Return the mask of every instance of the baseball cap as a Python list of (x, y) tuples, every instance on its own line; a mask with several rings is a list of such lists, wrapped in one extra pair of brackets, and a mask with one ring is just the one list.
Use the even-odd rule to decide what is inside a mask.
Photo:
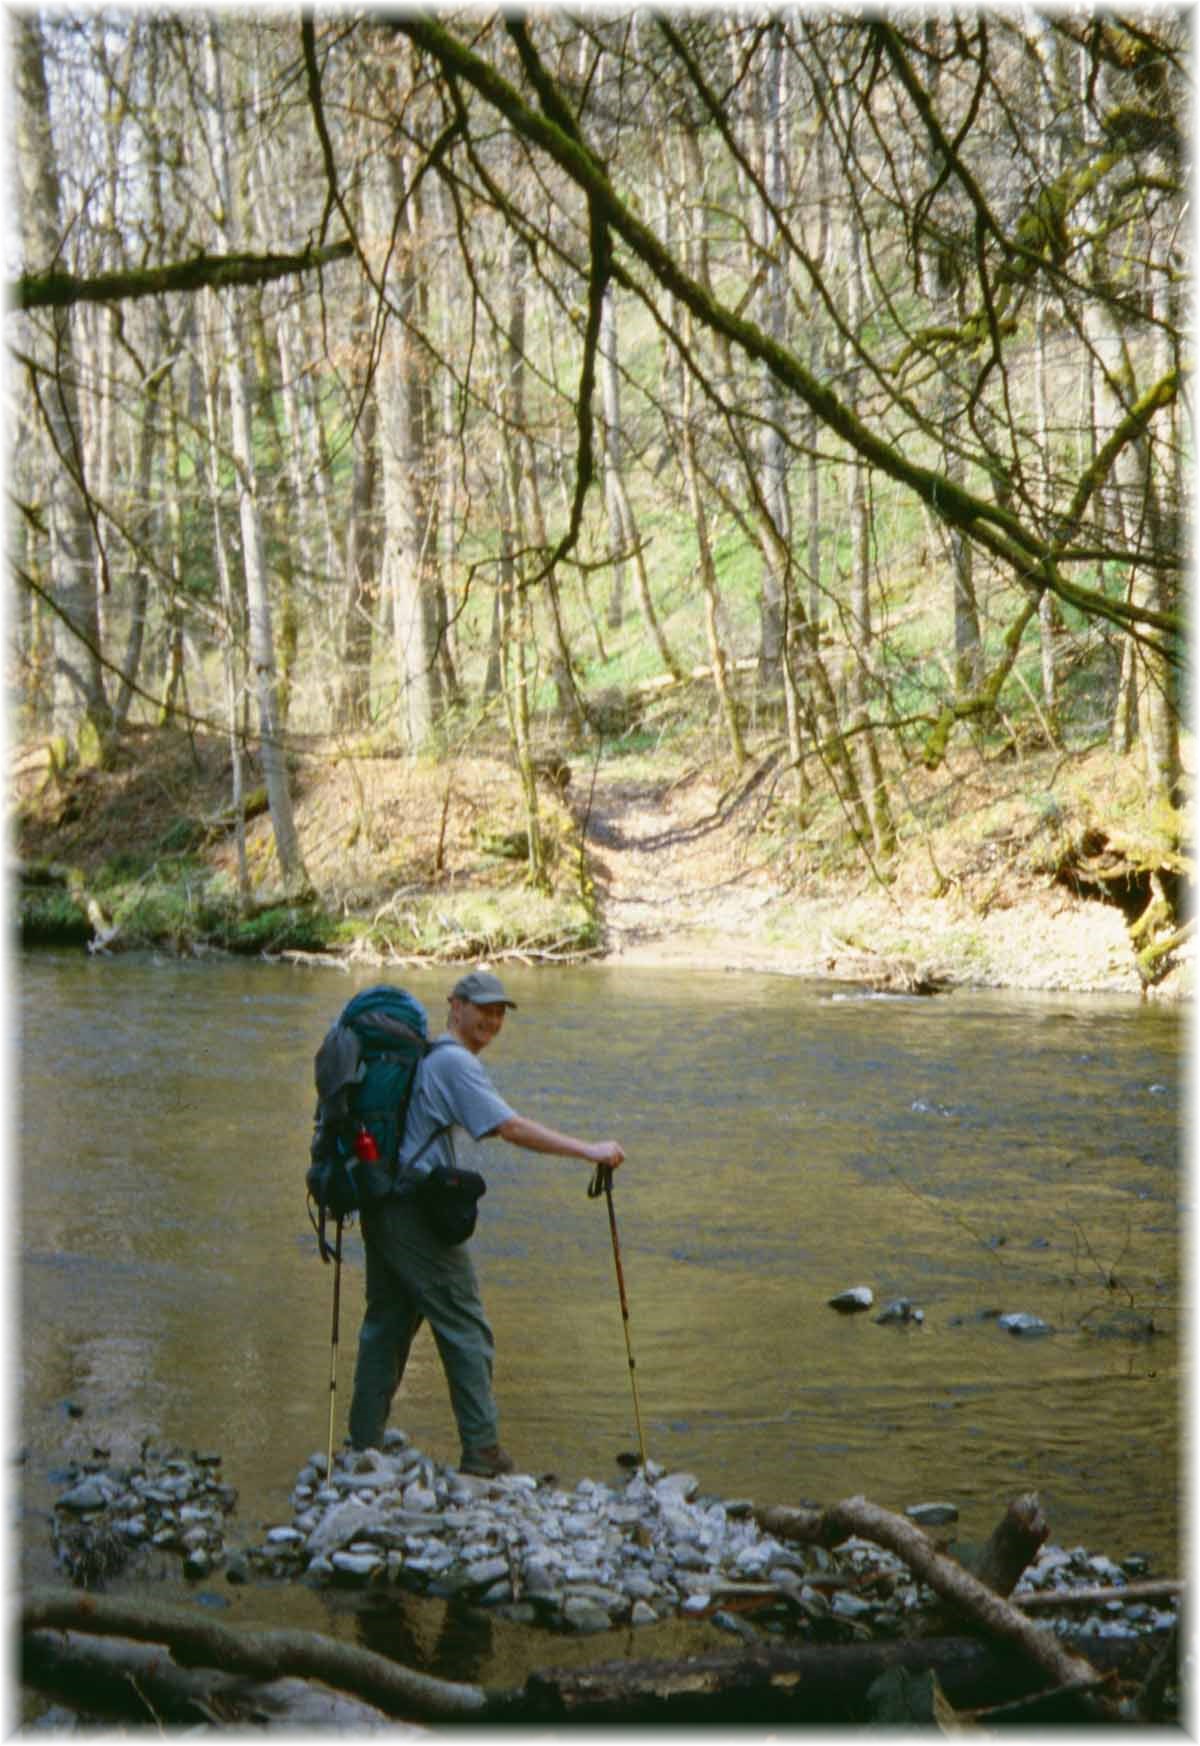
[(451, 990), (451, 998), (458, 997), (478, 1005), (499, 1004), (515, 1009), (517, 1003), (508, 996), (500, 979), (492, 973), (482, 970), (473, 970), (459, 979)]

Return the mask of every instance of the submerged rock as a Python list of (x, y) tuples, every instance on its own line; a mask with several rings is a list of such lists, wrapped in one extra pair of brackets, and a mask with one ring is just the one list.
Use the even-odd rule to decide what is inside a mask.
[(1050, 1325), (1039, 1317), (1029, 1312), (1012, 1312), (999, 1315), (998, 1325), (1015, 1336), (1043, 1335), (1052, 1332)]
[(859, 1285), (844, 1290), (828, 1300), (828, 1305), (843, 1314), (855, 1313), (869, 1309), (875, 1300), (871, 1286)]
[(924, 1311), (915, 1305), (907, 1298), (900, 1298), (890, 1301), (874, 1319), (877, 1324), (914, 1324), (919, 1325), (924, 1322)]
[(958, 1520), (959, 1514), (958, 1508), (954, 1504), (945, 1502), (930, 1502), (907, 1507), (903, 1513), (910, 1519), (921, 1526), (934, 1526), (947, 1524)]

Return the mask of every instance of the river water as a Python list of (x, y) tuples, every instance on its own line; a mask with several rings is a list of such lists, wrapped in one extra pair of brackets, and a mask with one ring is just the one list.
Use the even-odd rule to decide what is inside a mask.
[[(896, 1510), (921, 1501), (955, 1502), (963, 1540), (985, 1539), (1013, 1494), (1036, 1489), (1056, 1541), (1119, 1557), (1142, 1552), (1164, 1576), (1181, 1571), (1185, 1027), (1179, 1013), (1118, 998), (959, 992), (932, 1000), (863, 998), (844, 988), (779, 977), (590, 966), (504, 972), (519, 1005), (485, 1062), (516, 1109), (589, 1138), (618, 1137), (628, 1152), (614, 1194), (646, 1444), (655, 1460), (695, 1472), (709, 1494), (822, 1505), (856, 1493)], [(128, 1454), (146, 1438), (222, 1452), (245, 1540), (287, 1518), (295, 1472), (327, 1440), (332, 1273), (319, 1262), (302, 1192), (312, 1115), (311, 1056), (342, 1001), (380, 977), (259, 964), (44, 953), (17, 962), (13, 1201), (20, 1339), (10, 1365), (13, 1445), (22, 1449), (23, 1575), (52, 1577), (47, 1520), (63, 1458), (101, 1447)], [(587, 1198), (588, 1167), (489, 1143), (477, 1150), (490, 1184), (473, 1249), (495, 1335), (503, 1441), (526, 1471), (613, 1479), (617, 1454), (637, 1448), (629, 1375), (605, 1204)], [(420, 1335), (393, 1419), (436, 1459), (454, 1461), (457, 1443), (432, 1340)], [(344, 1264), (337, 1400), (343, 1429), (362, 1297), (362, 1248), (351, 1230)], [(827, 1299), (858, 1283), (920, 1306), (924, 1323), (896, 1327), (833, 1312)], [(321, 1597), (276, 1590), (236, 1600), (246, 1617), (323, 1625)], [(440, 1634), (439, 1672), (487, 1675), (497, 1649)], [(421, 971), (403, 977), (441, 1029), (449, 973)], [(1037, 1338), (1004, 1332), (995, 1311), (1037, 1314), (1054, 1330)]]

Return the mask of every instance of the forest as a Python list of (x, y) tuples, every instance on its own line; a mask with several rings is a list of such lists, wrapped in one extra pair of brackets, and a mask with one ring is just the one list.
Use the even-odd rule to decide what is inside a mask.
[[(520, 884), (531, 900), (560, 882), (564, 773), (681, 744), (733, 784), (769, 766), (771, 839), (793, 869), (867, 868), (875, 880), (961, 804), (965, 769), (1012, 769), (1050, 817), (1060, 771), (1078, 770), (1096, 808), (1077, 854), (1106, 845), (1105, 803), (1133, 772), (1143, 852), (1119, 870), (1136, 887), (1148, 965), (1186, 932), (1184, 609), (1193, 450), (1189, 388), (1188, 19), (1176, 10), (589, 10), (248, 13), (64, 8), (10, 14), (15, 240), (8, 301), (10, 721), (16, 747), (36, 750), (37, 804), (61, 823), (103, 773), (142, 768), (168, 740), (215, 748), (226, 793), (212, 902), (243, 916), (273, 896), (311, 904), (324, 886), (296, 824), (297, 797), (333, 768), (350, 774), (367, 840), (382, 840), (365, 778), (381, 759), (436, 771), (484, 750), (512, 774)], [(177, 850), (194, 885), (200, 841), (180, 831), (120, 875), (140, 886)]]

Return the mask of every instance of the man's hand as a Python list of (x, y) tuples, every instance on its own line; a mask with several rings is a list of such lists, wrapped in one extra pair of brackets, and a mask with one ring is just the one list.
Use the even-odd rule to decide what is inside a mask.
[(625, 1156), (622, 1146), (614, 1141), (599, 1142), (588, 1150), (590, 1161), (598, 1165), (616, 1169), (623, 1161)]

